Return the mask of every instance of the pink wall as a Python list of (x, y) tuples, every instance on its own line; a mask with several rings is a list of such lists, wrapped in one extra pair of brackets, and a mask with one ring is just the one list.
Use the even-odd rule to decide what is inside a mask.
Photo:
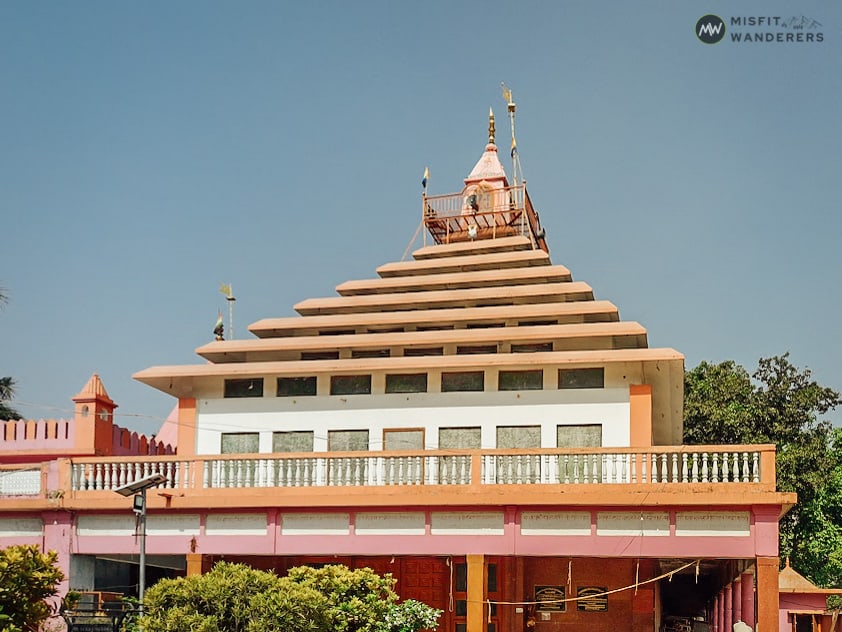
[(50, 451), (73, 448), (74, 442), (75, 420), (45, 420), (26, 420), (10, 421), (0, 424), (0, 452), (48, 450)]
[[(73, 419), (42, 420), (23, 420), (0, 422), (0, 453), (4, 453), (4, 461), (9, 462), (16, 453), (27, 453), (14, 460), (24, 459), (28, 455), (70, 453), (76, 446), (77, 421)], [(116, 456), (159, 455), (175, 454), (173, 448), (168, 444), (163, 444), (122, 427), (114, 425), (112, 431), (110, 453)], [(98, 446), (88, 446), (90, 454), (94, 454)], [(107, 453), (109, 446), (104, 446)]]

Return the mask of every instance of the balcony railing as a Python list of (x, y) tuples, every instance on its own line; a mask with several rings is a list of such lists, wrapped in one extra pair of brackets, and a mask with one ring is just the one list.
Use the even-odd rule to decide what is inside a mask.
[(544, 232), (540, 225), (540, 221), (526, 190), (525, 184), (469, 194), (460, 193), (432, 196), (423, 196), (423, 219), (425, 226), (437, 244), (479, 239), (491, 239), (516, 235), (528, 237), (536, 248), (547, 250)]
[(681, 447), (509, 450), (444, 450), (409, 452), (350, 452), (278, 454), (216, 455), (185, 458), (171, 457), (95, 458), (71, 459), (70, 464), (70, 490), (74, 492), (112, 490), (152, 474), (162, 474), (167, 480), (161, 487), (177, 490), (197, 490), (259, 488), (309, 488), (332, 487), (548, 485), (743, 484), (764, 484), (774, 489), (774, 445), (751, 446), (685, 446)]

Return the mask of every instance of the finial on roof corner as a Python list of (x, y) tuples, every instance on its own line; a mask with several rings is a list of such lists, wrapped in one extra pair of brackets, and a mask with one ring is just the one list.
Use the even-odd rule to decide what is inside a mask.
[(495, 122), (493, 110), (490, 106), (489, 111), (489, 126), (488, 130), (489, 134), (489, 144), (495, 144)]

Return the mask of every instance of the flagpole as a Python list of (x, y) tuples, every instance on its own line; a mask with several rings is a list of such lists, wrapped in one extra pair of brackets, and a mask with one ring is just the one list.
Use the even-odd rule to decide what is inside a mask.
[(512, 167), (513, 183), (514, 187), (518, 187), (519, 165), (519, 157), (517, 149), (515, 131), (515, 118), (516, 104), (514, 103), (511, 90), (502, 83), (503, 96), (507, 103), (507, 110), (510, 118), (511, 134), (511, 151)]
[(229, 291), (228, 295), (226, 299), (228, 303), (229, 313), (229, 339), (232, 340), (234, 339), (233, 314), (234, 303), (236, 299), (233, 295), (233, 289), (232, 285), (229, 285)]
[(233, 317), (233, 309), (236, 299), (233, 294), (232, 284), (220, 284), (220, 292), (225, 296), (228, 303), (229, 319), (229, 339), (234, 340)]
[(422, 180), (422, 224), (425, 229), (423, 232), (423, 246), (426, 247), (427, 243), (426, 216), (427, 218), (427, 185), (429, 177), (429, 171), (428, 167), (425, 167), (424, 174)]

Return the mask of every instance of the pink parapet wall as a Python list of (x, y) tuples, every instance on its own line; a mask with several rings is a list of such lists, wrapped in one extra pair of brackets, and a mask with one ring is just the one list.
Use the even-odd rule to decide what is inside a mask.
[(72, 400), (76, 406), (73, 419), (11, 420), (0, 423), (0, 459), (4, 463), (25, 463), (65, 456), (118, 456), (169, 455), (174, 453), (174, 448), (166, 443), (113, 424), (114, 411), (118, 406), (109, 397), (98, 375), (94, 374), (79, 393)]
[(0, 451), (4, 452), (27, 451), (52, 451), (73, 448), (74, 442), (75, 420), (46, 420), (28, 420), (6, 421), (2, 426), (2, 432), (0, 432)]

